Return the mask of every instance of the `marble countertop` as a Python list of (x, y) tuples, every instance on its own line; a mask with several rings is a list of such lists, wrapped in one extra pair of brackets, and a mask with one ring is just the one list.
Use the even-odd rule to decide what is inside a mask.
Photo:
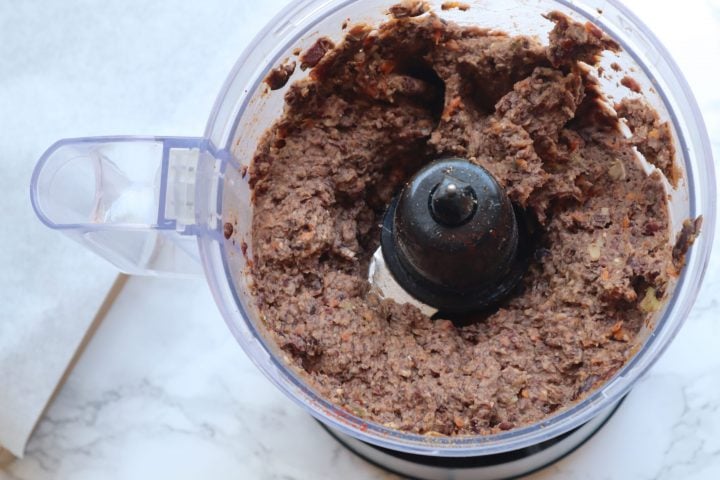
[[(26, 457), (0, 470), (0, 480), (200, 478), (307, 479), (396, 479), (346, 452), (305, 413), (273, 387), (250, 362), (227, 330), (204, 281), (130, 278), (52, 406), (48, 410), (28, 446)], [(0, 22), (6, 35), (25, 35), (27, 43), (76, 52), (75, 63), (53, 64), (57, 75), (43, 85), (30, 85), (27, 91), (42, 91), (44, 102), (60, 95), (77, 95), (77, 108), (71, 113), (76, 123), (88, 126), (75, 134), (142, 133), (200, 135), (218, 89), (242, 46), (286, 2), (282, 1), (244, 2), (221, 0), (169, 2), (116, 1), (100, 4), (78, 0), (49, 5), (39, 1), (4, 3), (0, 8)], [(689, 319), (665, 355), (633, 390), (617, 413), (594, 438), (561, 462), (535, 475), (532, 479), (720, 479), (720, 310), (720, 249), (716, 249), (704, 285)], [(720, 91), (715, 87), (720, 45), (720, 0), (685, 0), (682, 11), (648, 0), (626, 1), (653, 28), (675, 56), (699, 98), (712, 137), (716, 158), (720, 158)], [(67, 30), (59, 45), (48, 41), (37, 27), (44, 22), (53, 23), (53, 31)], [(88, 87), (80, 92), (69, 87), (82, 76)], [(689, 47), (700, 39), (709, 47), (701, 52)], [(95, 115), (111, 118), (97, 128)], [(37, 144), (38, 156), (47, 145)]]

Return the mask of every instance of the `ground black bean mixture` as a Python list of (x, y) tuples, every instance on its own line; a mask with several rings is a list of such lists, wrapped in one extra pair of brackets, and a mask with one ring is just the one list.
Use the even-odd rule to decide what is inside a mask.
[[(478, 27), (465, 27), (442, 20), (421, 2), (405, 2), (391, 9), (390, 20), (378, 27), (354, 25), (339, 46), (324, 38), (303, 57), (303, 68), (312, 68), (309, 78), (290, 85), (284, 113), (260, 143), (250, 172), (255, 204), (252, 241), (255, 293), (265, 328), (293, 365), (322, 396), (357, 416), (392, 428), (424, 434), (463, 435), (488, 434), (536, 422), (580, 399), (612, 376), (636, 349), (635, 338), (642, 325), (669, 295), (668, 282), (680, 269), (684, 250), (673, 257), (663, 173), (675, 184), (678, 177), (669, 127), (641, 97), (613, 108), (602, 95), (590, 68), (602, 52), (620, 47), (593, 25), (576, 23), (556, 11), (545, 17), (555, 24), (546, 46), (533, 37), (513, 36)], [(541, 233), (533, 261), (519, 289), (496, 310), (461, 325), (445, 320), (431, 320), (414, 308), (372, 295), (367, 279), (370, 257), (379, 245), (379, 225), (387, 204), (409, 177), (427, 162), (449, 156), (461, 156), (488, 169), (505, 188), (513, 202), (537, 220)], [(647, 176), (638, 159), (638, 150), (660, 169)], [(618, 126), (626, 121), (634, 136), (627, 139)], [(689, 223), (686, 241), (697, 233)]]

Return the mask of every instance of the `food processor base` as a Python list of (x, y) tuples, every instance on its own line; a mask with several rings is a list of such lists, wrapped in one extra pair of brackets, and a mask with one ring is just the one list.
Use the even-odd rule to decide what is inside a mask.
[(355, 454), (367, 461), (392, 473), (412, 479), (423, 480), (498, 480), (516, 478), (544, 468), (563, 458), (581, 446), (606, 424), (623, 402), (620, 400), (583, 425), (560, 436), (523, 449), (485, 456), (463, 457), (439, 457), (410, 454), (380, 447), (366, 443), (332, 429), (321, 423), (320, 424), (330, 435)]

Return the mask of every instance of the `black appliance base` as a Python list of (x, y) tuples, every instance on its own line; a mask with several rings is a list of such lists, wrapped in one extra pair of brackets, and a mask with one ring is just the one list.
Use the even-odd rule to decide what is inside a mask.
[(502, 480), (520, 477), (544, 468), (560, 460), (581, 446), (605, 425), (622, 403), (622, 399), (583, 425), (567, 433), (524, 449), (491, 455), (471, 457), (439, 457), (410, 454), (368, 444), (319, 423), (330, 435), (355, 454), (367, 461), (390, 472), (407, 478), (421, 480)]

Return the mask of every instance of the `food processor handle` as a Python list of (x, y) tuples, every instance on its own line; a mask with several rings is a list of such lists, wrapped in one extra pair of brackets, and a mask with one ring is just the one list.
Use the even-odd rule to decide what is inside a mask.
[(31, 198), (34, 209), (40, 220), (49, 227), (61, 231), (111, 262), (123, 272), (136, 275), (202, 276), (197, 237), (202, 234), (196, 214), (195, 195), (200, 161), (214, 162), (207, 139), (168, 137), (98, 137), (61, 140), (52, 145), (40, 158), (32, 176)]

